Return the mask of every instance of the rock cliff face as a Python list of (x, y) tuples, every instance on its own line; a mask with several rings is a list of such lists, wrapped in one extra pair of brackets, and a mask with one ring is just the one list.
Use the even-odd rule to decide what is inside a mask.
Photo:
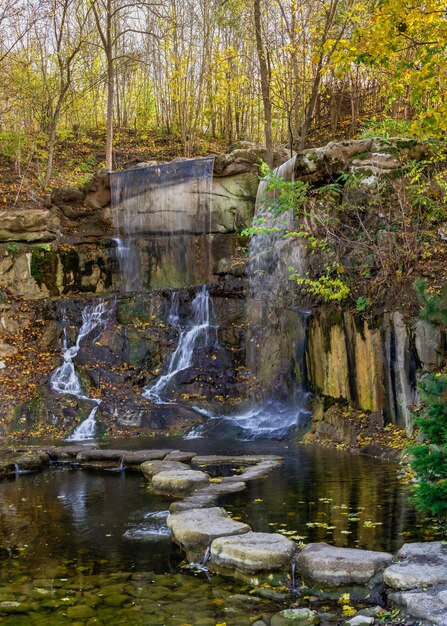
[(309, 379), (316, 390), (325, 397), (346, 401), (364, 411), (381, 412), (391, 421), (411, 434), (413, 423), (410, 409), (417, 404), (417, 369), (431, 371), (443, 361), (444, 337), (437, 329), (422, 321), (405, 320), (400, 312), (388, 312), (369, 321), (353, 317), (352, 313), (339, 311), (334, 313), (323, 313), (312, 316), (309, 323), (308, 346), (308, 365)]
[[(347, 403), (412, 432), (411, 408), (417, 403), (416, 376), (439, 366), (444, 358), (445, 338), (431, 326), (406, 316), (398, 310), (383, 312), (367, 319), (347, 310), (316, 310), (304, 313), (292, 286), (268, 313), (268, 333), (258, 334), (255, 320), (266, 315), (265, 310), (254, 311), (255, 301), (246, 302), (247, 288), (245, 264), (240, 251), (240, 229), (251, 225), (257, 185), (257, 170), (262, 152), (245, 143), (215, 158), (209, 218), (199, 232), (172, 232), (173, 215), (166, 215), (170, 230), (145, 233), (136, 241), (148, 276), (144, 300), (120, 296), (111, 323), (95, 344), (79, 352), (76, 365), (82, 373), (86, 387), (104, 395), (99, 415), (108, 427), (172, 429), (176, 419), (181, 428), (201, 419), (187, 408), (181, 414), (164, 416), (137, 392), (156, 377), (175, 345), (177, 329), (166, 323), (172, 290), (182, 288), (184, 307), (193, 298), (197, 285), (212, 284), (221, 349), (200, 354), (186, 374), (178, 377), (177, 390), (190, 405), (200, 398), (204, 406), (225, 411), (225, 405), (239, 402), (256, 386), (259, 396), (268, 389), (287, 396), (299, 384), (310, 390), (325, 401)], [(62, 308), (69, 312), (71, 338), (73, 342), (86, 296), (104, 296), (110, 300), (110, 292), (118, 292), (120, 281), (116, 249), (110, 222), (110, 183), (108, 173), (101, 172), (85, 190), (57, 190), (46, 205), (33, 210), (15, 211), (0, 217), (0, 285), (4, 293), (0, 306), (0, 360), (7, 370), (20, 351), (20, 334), (33, 320), (46, 319), (46, 327), (34, 349), (53, 352), (52, 367), (58, 365), (62, 339), (61, 326)], [(337, 173), (356, 170), (366, 180), (397, 173), (403, 154), (420, 159), (427, 148), (409, 141), (399, 146), (374, 140), (337, 143), (303, 152), (296, 160), (295, 176), (316, 184)], [(40, 391), (14, 412), (10, 401), (5, 410), (16, 426), (20, 423), (50, 422), (68, 429), (90, 408), (67, 398), (55, 398), (42, 378)], [(20, 301), (29, 305), (29, 313), (17, 313)], [(251, 329), (247, 330), (246, 304), (251, 307)], [(256, 381), (243, 367), (250, 361)]]

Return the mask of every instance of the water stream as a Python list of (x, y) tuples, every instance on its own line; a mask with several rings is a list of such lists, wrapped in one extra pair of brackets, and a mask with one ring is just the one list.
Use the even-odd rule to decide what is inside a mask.
[(104, 302), (100, 301), (95, 305), (87, 305), (82, 312), (82, 324), (80, 328), (74, 345), (68, 348), (67, 330), (66, 323), (64, 327), (64, 334), (62, 354), (63, 362), (53, 373), (50, 379), (50, 386), (55, 393), (72, 395), (79, 399), (91, 401), (94, 405), (87, 418), (76, 427), (73, 432), (67, 439), (72, 441), (93, 440), (96, 433), (96, 416), (101, 400), (89, 398), (84, 392), (78, 375), (75, 368), (74, 360), (81, 347), (81, 343), (88, 337), (92, 341), (96, 340), (91, 335), (93, 331), (101, 328), (104, 323), (107, 310)]
[(217, 342), (216, 330), (213, 324), (213, 317), (212, 304), (208, 289), (204, 285), (198, 292), (191, 305), (191, 318), (184, 329), (180, 328), (178, 294), (174, 292), (170, 311), (168, 319), (169, 323), (179, 329), (179, 336), (176, 348), (169, 359), (165, 374), (161, 376), (151, 385), (144, 390), (143, 396), (159, 404), (167, 403), (168, 401), (164, 395), (165, 392), (178, 373), (188, 368), (192, 365), (194, 354), (197, 349), (212, 346)]

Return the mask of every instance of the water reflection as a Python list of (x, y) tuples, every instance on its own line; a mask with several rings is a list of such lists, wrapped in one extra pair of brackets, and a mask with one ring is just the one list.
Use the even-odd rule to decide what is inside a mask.
[[(170, 500), (150, 495), (142, 475), (133, 473), (103, 473), (72, 470), (66, 467), (46, 471), (40, 474), (19, 476), (16, 480), (0, 483), (0, 543), (4, 556), (12, 556), (28, 568), (43, 572), (61, 562), (84, 566), (95, 572), (121, 570), (166, 572), (176, 568), (179, 562), (179, 554), (172, 545), (164, 521)], [(408, 500), (409, 487), (400, 483), (397, 477), (398, 466), (373, 459), (324, 448), (272, 442), (233, 442), (229, 451), (227, 442), (199, 440), (181, 441), (170, 440), (170, 447), (194, 450), (200, 453), (257, 453), (282, 454), (285, 462), (264, 479), (248, 483), (246, 491), (226, 496), (221, 502), (234, 515), (249, 523), (255, 531), (282, 532), (299, 542), (326, 541), (336, 545), (395, 551), (406, 541), (432, 537)], [(148, 441), (127, 442), (127, 447), (149, 447)], [(151, 440), (150, 447), (157, 447), (167, 442)], [(114, 442), (114, 447), (124, 447), (124, 442)]]

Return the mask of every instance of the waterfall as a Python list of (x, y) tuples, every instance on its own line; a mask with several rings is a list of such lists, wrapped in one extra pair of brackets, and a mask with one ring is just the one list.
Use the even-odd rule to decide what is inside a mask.
[[(270, 301), (273, 293), (278, 292), (278, 267), (281, 263), (281, 245), (285, 232), (293, 227), (293, 209), (288, 210), (275, 217), (272, 206), (277, 195), (276, 191), (267, 191), (268, 182), (260, 181), (258, 188), (253, 223), (255, 227), (271, 229), (270, 232), (261, 232), (254, 234), (251, 238), (249, 246), (249, 258), (248, 269), (250, 298), (260, 301)], [(296, 155), (274, 170), (274, 175), (283, 180), (293, 182), (294, 178)]]
[(181, 160), (159, 165), (133, 168), (122, 172), (114, 172), (110, 175), (112, 212), (116, 236), (114, 240), (116, 245), (115, 252), (121, 275), (121, 291), (132, 292), (153, 286), (154, 273), (159, 272), (163, 278), (163, 286), (175, 286), (172, 281), (176, 282), (178, 287), (191, 284), (191, 246), (186, 245), (182, 238), (200, 235), (208, 235), (211, 231), (211, 192), (214, 157)]
[(211, 299), (207, 287), (203, 286), (198, 292), (192, 303), (192, 313), (191, 320), (184, 329), (180, 328), (178, 293), (174, 292), (168, 320), (171, 324), (180, 330), (178, 341), (175, 351), (171, 355), (165, 373), (158, 378), (156, 382), (144, 389), (143, 396), (158, 404), (170, 403), (163, 398), (163, 393), (178, 373), (190, 367), (193, 362), (194, 353), (197, 349), (210, 346), (216, 343), (217, 339), (214, 326), (212, 325), (213, 315)]
[[(274, 230), (253, 235), (250, 242), (250, 260), (248, 265), (249, 289), (247, 308), (249, 330), (247, 345), (247, 359), (251, 370), (265, 384), (264, 399), (249, 402), (247, 408), (241, 412), (224, 416), (208, 413), (209, 420), (191, 431), (187, 438), (197, 438), (211, 432), (222, 437), (231, 433), (245, 440), (264, 438), (283, 439), (307, 424), (310, 415), (305, 405), (307, 395), (299, 384), (294, 383), (285, 387), (276, 381), (265, 381), (265, 375), (280, 352), (284, 361), (278, 365), (278, 377), (282, 375), (281, 368), (290, 372), (290, 363), (295, 361), (302, 381), (306, 380), (305, 350), (308, 313), (297, 309), (290, 312), (283, 305), (281, 298), (289, 287), (289, 265), (294, 264), (302, 269), (303, 261), (301, 250), (291, 245), (293, 258), (289, 248), (286, 252), (284, 234), (293, 227), (293, 209), (275, 217), (272, 207), (276, 194), (266, 189), (268, 183), (261, 181), (258, 189), (254, 225)], [(275, 175), (287, 181), (294, 181), (295, 157), (275, 169)]]
[[(53, 373), (50, 379), (50, 384), (51, 388), (55, 393), (72, 395), (83, 400), (91, 400), (95, 405), (88, 416), (82, 423), (77, 426), (73, 432), (66, 440), (76, 441), (90, 439), (94, 438), (96, 431), (96, 416), (101, 400), (92, 399), (84, 394), (79, 377), (75, 369), (74, 360), (80, 349), (82, 341), (96, 329), (100, 329), (104, 323), (107, 310), (104, 302), (100, 301), (97, 305), (87, 305), (82, 312), (82, 324), (79, 330), (75, 344), (68, 348), (67, 330), (66, 323), (64, 326), (64, 335), (62, 352), (63, 362)], [(91, 341), (96, 341), (96, 337)]]

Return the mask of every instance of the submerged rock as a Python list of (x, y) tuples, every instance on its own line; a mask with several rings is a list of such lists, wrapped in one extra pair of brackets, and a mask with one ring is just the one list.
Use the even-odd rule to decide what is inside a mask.
[(301, 608), (299, 609), (288, 609), (281, 611), (273, 616), (271, 622), (271, 626), (311, 626), (319, 624), (320, 620), (316, 612), (305, 608)]
[(223, 508), (217, 507), (202, 509), (194, 509), (169, 515), (167, 522), (167, 526), (171, 529), (175, 541), (185, 550), (190, 561), (201, 559), (210, 543), (219, 537), (244, 534), (251, 530), (249, 525), (231, 519)]
[(305, 580), (324, 587), (335, 587), (347, 585), (364, 585), (369, 583), (384, 567), (392, 562), (392, 555), (388, 553), (348, 548), (339, 548), (323, 543), (314, 543), (307, 546), (301, 551), (296, 560), (297, 569), (302, 575)]
[(292, 557), (297, 549), (296, 544), (282, 535), (265, 533), (249, 532), (239, 537), (221, 537), (213, 541), (211, 545), (211, 564), (216, 566), (234, 569), (244, 572), (252, 573), (288, 569)]

